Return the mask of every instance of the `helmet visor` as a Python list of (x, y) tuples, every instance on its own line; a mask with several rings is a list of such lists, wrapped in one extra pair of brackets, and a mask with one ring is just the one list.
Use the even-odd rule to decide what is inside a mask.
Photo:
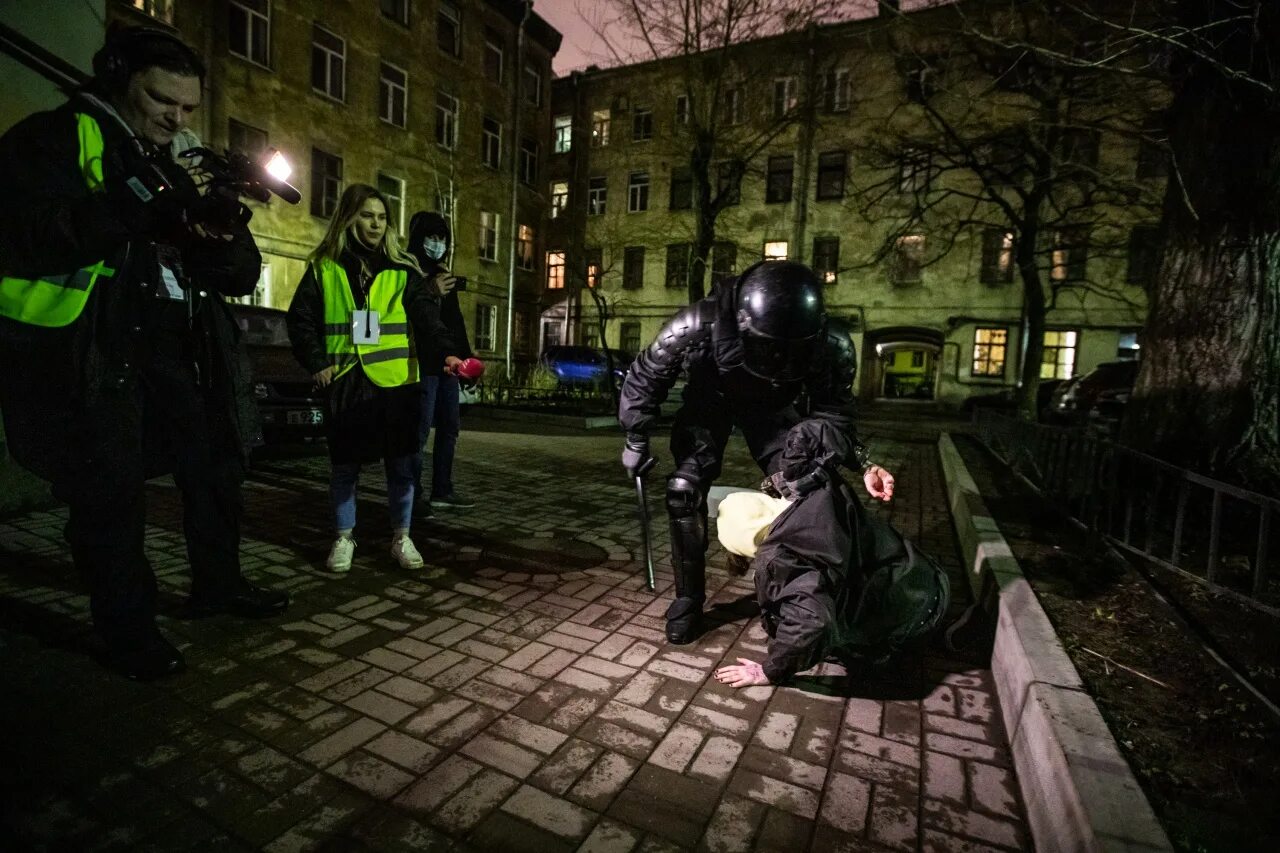
[(744, 368), (753, 375), (773, 381), (786, 382), (798, 381), (810, 373), (820, 335), (815, 335), (801, 339), (785, 339), (747, 333), (742, 336)]

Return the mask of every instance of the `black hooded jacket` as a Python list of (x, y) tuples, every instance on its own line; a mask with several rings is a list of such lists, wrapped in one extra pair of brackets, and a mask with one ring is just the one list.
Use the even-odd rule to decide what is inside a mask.
[(419, 332), (416, 337), (419, 362), (424, 376), (430, 372), (439, 373), (446, 357), (451, 355), (463, 359), (473, 356), (456, 290), (441, 296), (434, 286), (434, 276), (442, 272), (447, 272), (442, 259), (434, 259), (427, 256), (423, 247), (423, 239), (432, 234), (444, 234), (446, 247), (444, 258), (448, 256), (452, 242), (448, 222), (439, 213), (419, 211), (411, 218), (406, 249), (413, 254), (426, 276), (427, 298), (435, 300), (439, 307), (439, 318), (448, 332), (447, 340)]
[(829, 421), (849, 438), (852, 465), (861, 465), (867, 453), (856, 437), (856, 406), (851, 387), (856, 374), (856, 355), (847, 327), (837, 321), (828, 321), (826, 344), (819, 349), (807, 376), (796, 382), (774, 383), (750, 374), (744, 369), (742, 346), (734, 308), (738, 280), (718, 288), (702, 300), (680, 310), (661, 330), (655, 340), (633, 363), (621, 390), (619, 420), (625, 432), (647, 434), (670, 390), (683, 372), (689, 378), (684, 398), (708, 405), (724, 404), (734, 411), (775, 411), (797, 402), (803, 394), (807, 402), (803, 415)]

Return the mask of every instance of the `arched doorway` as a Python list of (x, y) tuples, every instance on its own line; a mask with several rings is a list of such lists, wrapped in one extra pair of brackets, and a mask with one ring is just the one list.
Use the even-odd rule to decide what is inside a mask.
[(932, 401), (937, 396), (940, 362), (944, 339), (942, 332), (922, 327), (899, 326), (867, 331), (861, 360), (863, 366), (859, 397), (864, 400), (885, 399), (898, 399)]

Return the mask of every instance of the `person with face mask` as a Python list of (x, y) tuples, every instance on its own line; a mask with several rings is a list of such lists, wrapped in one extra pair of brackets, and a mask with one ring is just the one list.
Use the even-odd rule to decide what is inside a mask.
[(402, 569), (420, 569), (425, 562), (409, 536), (414, 498), (414, 461), (417, 449), (419, 410), (419, 368), (411, 326), (441, 340), (447, 336), (433, 302), (413, 296), (423, 290), (422, 273), (413, 257), (401, 248), (395, 231), (387, 225), (387, 200), (372, 186), (354, 183), (343, 194), (324, 238), (310, 257), (308, 268), (295, 293), (286, 321), (295, 357), (327, 393), (326, 431), (332, 467), (330, 487), (336, 534), (326, 565), (331, 572), (344, 573), (351, 569), (355, 549), (356, 489), (362, 464), (383, 460), (385, 468), (391, 529), (391, 555)]
[(171, 471), (182, 497), (183, 525), (192, 577), (189, 614), (269, 617), (286, 610), (288, 594), (254, 585), (242, 577), (239, 553), (243, 479), (248, 451), (261, 431), (234, 320), (222, 298), (251, 294), (260, 275), (262, 257), (243, 222), (213, 223), (205, 218), (209, 173), (179, 157), (198, 143), (187, 127), (201, 101), (206, 67), (197, 52), (170, 32), (147, 28), (113, 29), (93, 61), (94, 78), (60, 107), (24, 118), (0, 138), (0, 182), (7, 202), (0, 211), (0, 398), (8, 447), (20, 464), (53, 484), (54, 494), (68, 504), (66, 535), (75, 566), (88, 582), (91, 615), (110, 665), (132, 678), (148, 681), (183, 670), (183, 654), (164, 637), (157, 624), (157, 583), (146, 552), (146, 479)]
[[(448, 342), (426, 333), (417, 336), (419, 362), (422, 373), (421, 414), (418, 443), (420, 451), (415, 469), (419, 514), (430, 517), (433, 507), (465, 509), (475, 505), (456, 491), (453, 481), (453, 465), (460, 428), (460, 381), (453, 371), (446, 369), (446, 358), (451, 356), (464, 360), (473, 358), (455, 286), (459, 280), (449, 271), (450, 230), (448, 222), (440, 213), (421, 211), (412, 216), (409, 229), (408, 249), (415, 257), (426, 278), (426, 298), (438, 302), (440, 318), (449, 332)], [(423, 460), (432, 428), (436, 434), (431, 460), (430, 489), (423, 483)]]
[(764, 261), (753, 266), (700, 301), (680, 310), (661, 330), (651, 346), (636, 358), (623, 384), (618, 418), (626, 436), (621, 460), (629, 478), (644, 477), (656, 462), (649, 449), (649, 434), (665, 398), (682, 373), (688, 376), (669, 442), (676, 469), (667, 479), (666, 501), (671, 533), (675, 599), (667, 610), (666, 636), (673, 645), (696, 641), (705, 590), (705, 555), (707, 548), (707, 494), (720, 470), (727, 441), (734, 427), (740, 428), (755, 461), (766, 474), (776, 472), (787, 431), (802, 420), (826, 420), (847, 436), (848, 465), (863, 470), (866, 489), (875, 498), (888, 501), (892, 496), (893, 478), (888, 471), (867, 461), (867, 449), (857, 440), (852, 385), (857, 361), (847, 328), (825, 316), (820, 282), (810, 268), (792, 261)]

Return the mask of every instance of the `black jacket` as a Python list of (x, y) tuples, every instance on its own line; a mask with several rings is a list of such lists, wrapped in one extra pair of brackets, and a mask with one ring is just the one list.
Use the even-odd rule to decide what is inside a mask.
[[(736, 283), (719, 288), (698, 302), (681, 309), (661, 330), (655, 340), (632, 364), (621, 391), (619, 421), (626, 432), (647, 434), (670, 390), (682, 373), (689, 377), (685, 400), (693, 398), (709, 405), (725, 405), (734, 410), (779, 410), (805, 397), (804, 416), (828, 421), (848, 436), (854, 453), (866, 455), (856, 436), (856, 408), (851, 386), (856, 373), (856, 356), (846, 326), (829, 320), (826, 344), (819, 351), (807, 376), (799, 382), (773, 383), (750, 375), (742, 366), (742, 347), (733, 306)], [(848, 461), (860, 463), (862, 456)]]
[[(52, 329), (0, 320), (0, 398), (8, 441), (18, 462), (53, 482), (75, 480), (121, 453), (120, 441), (141, 442), (142, 392), (138, 369), (152, 350), (147, 321), (155, 316), (156, 247), (151, 237), (105, 193), (90, 191), (80, 170), (76, 112), (95, 116), (104, 137), (104, 178), (108, 182), (122, 178), (128, 134), (114, 118), (78, 96), (58, 109), (29, 116), (0, 137), (0, 190), (7, 201), (0, 208), (0, 266), (5, 274), (23, 277), (68, 273), (101, 259), (117, 271), (113, 279), (99, 280), (79, 319), (66, 327)], [(245, 449), (261, 439), (247, 363), (234, 320), (220, 297), (250, 294), (260, 274), (261, 257), (249, 231), (240, 225), (229, 242), (187, 241), (180, 248), (182, 265), (189, 280), (193, 312), (189, 343), (223, 440)], [(147, 464), (153, 474), (165, 469), (168, 460), (157, 458)]]
[(438, 214), (420, 211), (411, 219), (407, 248), (414, 256), (426, 276), (423, 297), (434, 301), (447, 334), (443, 340), (434, 336), (428, 330), (416, 331), (416, 343), (422, 375), (441, 372), (446, 357), (451, 355), (462, 359), (471, 358), (473, 354), (456, 290), (441, 296), (434, 283), (435, 275), (448, 271), (441, 261), (428, 257), (422, 249), (422, 239), (432, 233), (442, 233), (446, 239), (446, 258), (451, 241), (447, 220)]

